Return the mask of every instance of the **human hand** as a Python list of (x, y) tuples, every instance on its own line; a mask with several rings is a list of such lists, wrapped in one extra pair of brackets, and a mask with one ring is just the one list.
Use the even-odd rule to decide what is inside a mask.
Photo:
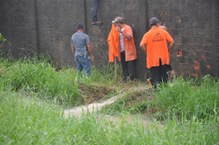
[(122, 31), (120, 30), (122, 29), (118, 26), (115, 27), (118, 32)]
[(94, 60), (94, 55), (91, 55), (90, 58), (90, 59), (93, 64)]

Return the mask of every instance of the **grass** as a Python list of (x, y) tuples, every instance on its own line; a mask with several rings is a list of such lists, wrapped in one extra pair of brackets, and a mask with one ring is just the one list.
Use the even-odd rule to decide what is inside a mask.
[(156, 109), (156, 112), (159, 118), (169, 118), (176, 117), (179, 119), (185, 118), (186, 119), (207, 119), (218, 116), (219, 102), (219, 92), (218, 88), (219, 88), (219, 81), (210, 77), (206, 76), (199, 82), (201, 84), (196, 84), (195, 80), (186, 81), (182, 79), (178, 79), (173, 82), (173, 84), (168, 84), (170, 85), (165, 86), (155, 93), (155, 97), (151, 102), (151, 107), (152, 109)]
[(0, 76), (6, 72), (8, 68), (9, 67), (13, 64), (12, 63), (10, 60), (6, 59), (0, 57)]
[(46, 99), (54, 99), (53, 97), (57, 96), (56, 97), (55, 99), (59, 100), (59, 102), (64, 102), (65, 99), (66, 101), (67, 102), (71, 102), (74, 104), (73, 100), (74, 101), (78, 101), (77, 95), (79, 97), (79, 93), (77, 89), (77, 83), (73, 81), (73, 77), (71, 77), (77, 74), (73, 74), (69, 71), (63, 70), (63, 72), (58, 73), (50, 64), (46, 63), (42, 63), (22, 62), (16, 62), (16, 63), (9, 67), (7, 71), (1, 76), (1, 83), (0, 85), (2, 90), (6, 90), (10, 89), (12, 91), (16, 91), (21, 89), (24, 88), (30, 91), (42, 93), (48, 98)]
[(165, 144), (171, 145), (180, 144), (190, 145), (199, 144), (217, 144), (219, 140), (217, 139), (219, 134), (216, 122), (213, 122), (189, 121), (182, 122), (170, 120), (162, 124), (158, 122), (152, 122), (145, 128), (137, 116), (133, 123), (129, 123), (124, 119), (118, 120), (115, 124), (106, 118), (102, 118), (94, 115), (89, 115), (78, 118), (65, 119), (62, 115), (63, 110), (58, 106), (46, 103), (41, 100), (36, 99), (34, 96), (30, 97), (23, 96), (18, 93), (8, 92), (0, 92), (1, 98), (0, 104), (1, 108), (0, 115), (0, 144), (21, 145), (27, 145), (31, 144), (44, 145), (50, 144), (57, 145), (61, 145), (78, 144), (82, 145), (86, 144), (91, 145), (96, 144), (101, 145), (106, 145), (135, 144), (142, 145), (146, 144), (150, 145)]
[[(162, 87), (155, 92), (147, 92), (142, 89), (129, 91), (133, 86), (138, 87), (139, 83), (122, 84), (118, 82), (116, 89), (114, 89), (115, 81), (113, 78), (113, 67), (108, 65), (106, 69), (99, 71), (93, 67), (93, 72), (89, 78), (79, 75), (75, 70), (67, 68), (57, 71), (48, 61), (30, 60), (22, 60), (14, 62), (3, 59), (0, 63), (0, 87), (0, 145), (28, 145), (32, 144), (43, 145), (51, 144), (56, 145), (67, 145), (71, 144), (86, 145), (122, 145), (157, 145), (161, 144), (174, 145), (194, 145), (198, 144), (205, 145), (219, 145), (218, 110), (218, 80), (209, 77), (205, 77), (198, 81), (177, 79), (173, 83)], [(65, 119), (63, 115), (63, 111), (66, 106), (70, 104), (73, 106), (82, 104), (86, 102), (88, 103), (109, 97), (114, 93), (121, 93), (126, 90), (126, 95), (123, 96), (113, 104), (105, 108), (101, 113), (84, 115), (80, 118), (73, 118)], [(138, 115), (144, 115), (150, 113), (155, 119), (148, 121), (146, 127)], [(111, 121), (104, 113), (112, 115), (118, 114), (119, 118), (117, 121)], [(128, 116), (129, 112), (133, 114), (132, 122), (128, 121)]]
[(119, 114), (123, 112), (123, 113), (128, 112), (134, 114), (138, 113), (142, 113), (146, 112), (147, 108), (147, 102), (148, 98), (152, 95), (152, 92), (146, 92), (145, 90), (135, 91), (128, 92), (117, 100), (116, 102), (109, 106), (104, 107), (104, 109), (102, 109), (102, 112), (112, 115), (113, 114)]
[[(35, 92), (39, 94), (38, 96), (47, 100), (56, 100), (59, 104), (70, 105), (78, 105), (87, 102), (81, 96), (81, 92), (80, 88), (83, 86), (90, 86), (93, 82), (105, 84), (95, 88), (98, 89), (102, 90), (103, 89), (108, 90), (103, 86), (110, 85), (112, 82), (111, 78), (104, 77), (99, 73), (94, 69), (90, 77), (88, 78), (82, 75), (78, 74), (75, 70), (68, 68), (57, 71), (51, 64), (45, 61), (39, 61), (34, 59), (32, 60), (23, 60), (17, 61), (12, 64), (8, 65), (3, 62), (1, 69), (3, 70), (0, 79), (0, 90), (6, 90), (17, 91), (23, 89), (25, 89), (30, 92)], [(85, 85), (78, 86), (83, 83)], [(84, 93), (86, 88), (84, 87)], [(89, 90), (88, 93), (92, 93)], [(110, 93), (107, 90), (106, 93)], [(102, 94), (103, 96), (107, 94)], [(4, 68), (7, 67), (7, 69)]]

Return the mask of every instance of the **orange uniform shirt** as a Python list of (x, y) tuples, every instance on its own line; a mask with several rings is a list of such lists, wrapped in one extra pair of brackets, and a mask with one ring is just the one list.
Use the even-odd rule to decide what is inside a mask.
[(159, 60), (161, 59), (163, 65), (166, 64), (168, 65), (170, 62), (170, 58), (168, 48), (168, 43), (174, 42), (173, 38), (172, 38), (168, 32), (160, 28), (154, 27), (153, 27), (144, 35), (140, 43), (140, 46), (144, 45), (146, 46), (146, 50), (145, 51), (147, 56), (146, 59), (146, 66), (149, 70), (151, 67), (155, 67), (159, 66)]
[(137, 59), (137, 55), (136, 48), (134, 41), (133, 33), (132, 28), (128, 25), (125, 24), (123, 28), (124, 28), (124, 29), (123, 33), (125, 33), (133, 37), (130, 38), (132, 39), (128, 39), (123, 35), (123, 38), (125, 50), (125, 57), (126, 61), (129, 61)]
[[(111, 30), (108, 36), (109, 55), (109, 62), (114, 62), (114, 60), (117, 56), (118, 57), (120, 61), (120, 38), (119, 33), (115, 28), (114, 24), (112, 24)], [(133, 37), (131, 39), (127, 39), (124, 35), (123, 38), (125, 50), (125, 54), (126, 60), (127, 61), (135, 60), (137, 57), (136, 47), (134, 41), (132, 29), (131, 27), (125, 24), (124, 27), (124, 33), (128, 34), (129, 35)]]

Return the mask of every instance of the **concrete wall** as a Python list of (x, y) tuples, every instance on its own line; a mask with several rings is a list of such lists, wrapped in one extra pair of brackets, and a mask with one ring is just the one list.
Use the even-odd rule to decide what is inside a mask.
[[(170, 32), (174, 37), (176, 43), (174, 48), (174, 52), (171, 56), (173, 65), (175, 70), (177, 70), (177, 74), (189, 76), (190, 75), (195, 77), (209, 73), (214, 75), (218, 75), (219, 70), (218, 61), (219, 56), (218, 37), (219, 26), (218, 23), (218, 13), (219, 1), (213, 0), (177, 0), (149, 0), (149, 16), (155, 16), (159, 17), (161, 21), (165, 23), (169, 29)], [(182, 57), (178, 54), (182, 52)]]
[(57, 63), (57, 66), (70, 65), (74, 64), (73, 63), (73, 59), (70, 47), (70, 38), (71, 36), (75, 31), (76, 26), (75, 25), (78, 20), (84, 21), (84, 5), (83, 0), (37, 0), (37, 17), (38, 21), (37, 25), (38, 29), (39, 45), (40, 52), (43, 53), (49, 54), (53, 60)]
[(27, 56), (27, 55), (31, 55), (36, 52), (36, 46), (37, 40), (36, 35), (35, 14), (35, 4), (34, 0), (21, 0), (17, 1), (11, 0), (1, 0), (0, 3), (0, 31), (10, 42), (10, 44), (6, 45), (4, 49), (4, 50), (6, 54), (17, 58)]
[[(94, 51), (96, 59), (95, 63), (98, 67), (102, 63), (107, 64), (108, 58), (108, 48), (107, 39), (110, 29), (111, 29), (112, 21), (116, 16), (124, 16), (125, 18), (126, 23), (130, 25), (133, 28), (135, 41), (137, 48), (138, 53), (138, 57), (137, 70), (139, 78), (144, 78), (145, 76), (146, 69), (145, 68), (145, 56), (140, 49), (139, 46), (141, 39), (146, 30), (147, 13), (146, 12), (147, 5), (147, 1), (143, 0), (114, 0), (110, 1), (104, 0), (100, 1), (100, 7), (98, 15), (99, 20), (103, 21), (103, 25), (91, 25), (90, 14), (88, 13), (87, 29), (87, 33), (91, 35), (91, 39), (94, 44)], [(89, 13), (91, 9), (91, 2), (93, 1), (88, 1), (87, 5), (87, 9)]]
[(70, 37), (75, 31), (75, 25), (78, 20), (83, 21), (86, 27), (86, 31), (90, 37), (94, 47), (95, 63), (96, 66), (106, 65), (108, 60), (108, 50), (107, 39), (111, 26), (111, 22), (116, 16), (121, 15), (125, 17), (127, 23), (133, 27), (138, 54), (138, 61), (137, 65), (138, 75), (141, 79), (145, 78), (146, 71), (145, 66), (145, 54), (140, 50), (139, 45), (141, 39), (145, 32), (149, 29), (148, 24), (149, 17), (156, 16), (168, 27), (170, 32), (174, 38), (176, 43), (174, 47), (174, 51), (171, 55), (171, 62), (177, 75), (190, 76), (200, 76), (209, 73), (217, 77), (219, 71), (219, 67), (218, 63), (219, 59), (219, 41), (217, 41), (219, 38), (218, 32), (219, 28), (219, 18), (218, 11), (219, 1), (215, 0), (100, 0), (100, 6), (98, 12), (98, 18), (103, 21), (103, 25), (91, 25), (91, 8), (92, 0), (21, 0), (17, 1), (11, 0), (0, 0), (0, 32), (12, 43), (4, 48), (5, 55), (9, 55), (18, 58), (26, 56), (32, 56), (33, 54), (46, 53), (56, 62), (57, 67), (68, 66), (73, 66), (73, 58), (70, 49)]

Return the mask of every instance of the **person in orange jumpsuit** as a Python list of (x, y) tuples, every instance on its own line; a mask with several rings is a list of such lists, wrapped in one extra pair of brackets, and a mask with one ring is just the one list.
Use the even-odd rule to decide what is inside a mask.
[[(110, 40), (113, 40), (113, 45), (115, 46), (110, 48), (117, 48), (110, 51), (118, 51), (114, 54), (118, 55), (119, 59), (121, 60), (123, 75), (123, 79), (126, 83), (127, 80), (134, 80), (136, 77), (136, 64), (137, 56), (136, 47), (134, 41), (132, 28), (129, 25), (125, 24), (124, 18), (118, 16), (111, 22), (115, 25), (112, 28), (114, 27), (114, 31), (113, 31), (112, 36), (111, 34), (112, 37), (108, 37), (108, 42), (109, 44), (109, 38), (110, 38)], [(111, 42), (112, 44), (112, 41)]]
[(154, 17), (152, 17), (149, 22), (151, 27), (149, 31), (145, 33), (140, 43), (140, 48), (141, 46), (142, 50), (146, 52), (146, 66), (150, 71), (150, 76), (152, 85), (156, 88), (158, 83), (164, 82), (164, 83), (168, 81), (168, 77), (167, 70), (168, 72), (168, 67), (170, 64), (170, 59), (169, 50), (173, 47), (174, 41), (171, 35), (166, 31), (161, 28), (160, 27), (160, 22), (158, 18)]

